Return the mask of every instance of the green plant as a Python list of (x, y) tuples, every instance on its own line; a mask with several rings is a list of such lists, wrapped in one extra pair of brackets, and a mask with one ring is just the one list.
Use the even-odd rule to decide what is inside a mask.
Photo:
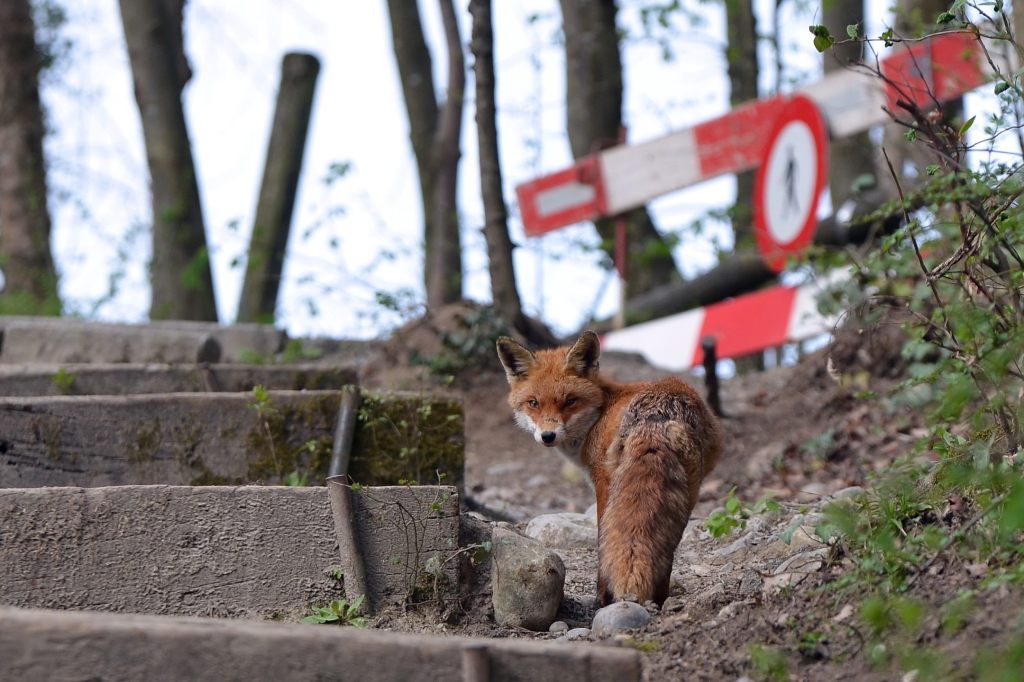
[(72, 392), (76, 378), (74, 374), (68, 371), (64, 368), (59, 368), (52, 377), (52, 383), (59, 393), (64, 394), (69, 394)]
[(789, 678), (789, 667), (785, 654), (777, 649), (768, 646), (753, 644), (748, 649), (750, 661), (756, 679), (771, 682), (786, 682)]
[[(838, 537), (851, 567), (834, 585), (860, 597), (860, 617), (871, 639), (864, 650), (875, 665), (917, 670), (921, 677), (941, 677), (950, 671), (944, 653), (922, 635), (931, 614), (944, 638), (958, 633), (978, 603), (974, 596), (987, 586), (1024, 583), (1021, 559), (1024, 554), (1024, 403), (1024, 230), (1024, 138), (1017, 133), (1024, 119), (1021, 80), (1024, 72), (1003, 73), (989, 50), (1000, 44), (1012, 52), (1017, 48), (1003, 4), (957, 1), (937, 18), (945, 32), (961, 30), (977, 39), (976, 49), (994, 71), (999, 110), (985, 118), (954, 119), (928, 105), (919, 106), (899, 82), (887, 81), (898, 102), (891, 115), (905, 128), (907, 143), (927, 146), (935, 161), (922, 168), (913, 185), (907, 185), (892, 162), (888, 167), (899, 198), (864, 219), (872, 225), (894, 215), (902, 219), (897, 229), (882, 236), (873, 250), (845, 253), (854, 277), (835, 287), (824, 304), (858, 312), (861, 319), (900, 324), (907, 338), (901, 352), (908, 366), (906, 378), (888, 400), (926, 415), (923, 435), (894, 466), (880, 473), (873, 488), (860, 498), (826, 506), (819, 534)], [(966, 574), (973, 583), (945, 608), (932, 604), (917, 583), (941, 562), (956, 567), (981, 565), (984, 578)], [(994, 644), (975, 657), (975, 675), (999, 680), (1007, 669), (1019, 674), (1022, 651)], [(849, 39), (890, 46), (905, 40), (890, 28), (871, 40), (848, 30)], [(816, 47), (821, 51), (840, 41), (821, 26), (811, 26)], [(1009, 150), (1000, 140), (1017, 135), (1017, 149)], [(829, 268), (845, 260), (824, 257), (821, 263)]]
[(723, 510), (714, 510), (705, 520), (705, 527), (714, 538), (719, 538), (731, 534), (734, 530), (745, 528), (747, 522), (752, 516), (768, 512), (779, 512), (780, 505), (769, 497), (760, 498), (753, 506), (745, 506), (735, 495), (735, 486), (728, 491)]
[(307, 624), (320, 624), (335, 623), (362, 628), (367, 627), (368, 619), (364, 616), (359, 615), (365, 597), (360, 596), (350, 603), (344, 599), (333, 600), (327, 607), (314, 607), (311, 614), (300, 621)]

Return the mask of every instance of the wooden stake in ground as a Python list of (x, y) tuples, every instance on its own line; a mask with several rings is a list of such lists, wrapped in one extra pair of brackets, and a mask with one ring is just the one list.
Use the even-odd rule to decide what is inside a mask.
[(286, 249), (288, 241), (298, 182), (301, 171), (312, 104), (321, 63), (314, 55), (302, 53), (287, 53), (282, 60), (281, 78), (250, 245), (246, 270), (237, 319), (241, 322), (273, 322)]

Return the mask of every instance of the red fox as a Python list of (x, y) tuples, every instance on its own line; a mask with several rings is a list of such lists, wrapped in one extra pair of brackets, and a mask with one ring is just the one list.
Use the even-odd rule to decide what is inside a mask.
[(587, 469), (596, 494), (599, 541), (598, 600), (602, 607), (630, 593), (641, 603), (651, 600), (661, 605), (668, 596), (673, 556), (697, 499), (701, 481), (715, 466), (723, 448), (719, 423), (700, 396), (680, 379), (619, 384), (599, 376), (599, 339), (592, 331), (585, 331), (573, 346), (532, 352), (507, 336), (497, 340), (497, 350), (511, 388), (509, 398), (518, 425), (533, 434), (538, 443), (555, 449), (574, 463)]

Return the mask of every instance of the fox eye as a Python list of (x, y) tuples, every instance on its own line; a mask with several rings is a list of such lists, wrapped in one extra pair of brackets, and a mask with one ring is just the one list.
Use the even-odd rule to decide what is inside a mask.
[(539, 406), (539, 402), (535, 399), (531, 399), (527, 401), (528, 406), (532, 408), (538, 408)]
[(576, 404), (577, 400), (575, 397), (568, 397), (565, 401), (565, 407), (570, 407)]

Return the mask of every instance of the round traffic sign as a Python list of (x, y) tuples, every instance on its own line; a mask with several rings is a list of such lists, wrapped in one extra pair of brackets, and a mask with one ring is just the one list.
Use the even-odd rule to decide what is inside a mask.
[(778, 273), (784, 268), (787, 258), (803, 251), (812, 240), (817, 222), (816, 217), (818, 203), (825, 184), (828, 161), (828, 139), (824, 120), (814, 102), (805, 96), (793, 96), (780, 112), (767, 142), (765, 155), (756, 175), (754, 193), (754, 231), (758, 247), (766, 264)]

